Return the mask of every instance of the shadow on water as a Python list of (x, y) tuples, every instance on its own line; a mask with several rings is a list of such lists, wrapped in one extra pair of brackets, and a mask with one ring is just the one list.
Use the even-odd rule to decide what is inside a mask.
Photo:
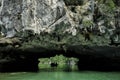
[(4, 73), (0, 73), (0, 80), (120, 80), (120, 72), (110, 72), (102, 71), (104, 72), (99, 71), (85, 70), (78, 70), (77, 66), (76, 65), (74, 66), (64, 65), (60, 66), (60, 65), (52, 67), (50, 65), (46, 64), (44, 65), (38, 65), (39, 67), (39, 71), (35, 72), (14, 72)]
[[(0, 64), (1, 72), (37, 72), (41, 71), (39, 72), (43, 71), (41, 72), (47, 71), (51, 72), (56, 71), (62, 71), (66, 72), (77, 71), (77, 72), (81, 71), (79, 72), (84, 71), (94, 71), (109, 72), (115, 72), (113, 71), (118, 72), (120, 72), (120, 66), (118, 62), (116, 64), (114, 61), (114, 64), (109, 62), (110, 60), (107, 62), (106, 63), (104, 59), (103, 62), (101, 58), (100, 60), (102, 61), (98, 61), (96, 58), (96, 62), (94, 59), (94, 61), (92, 60), (88, 62), (88, 60), (86, 61), (85, 59), (81, 61), (79, 60), (77, 64), (71, 65), (73, 64), (68, 64), (68, 62), (64, 64), (53, 63), (49, 64), (42, 64), (44, 63), (38, 64), (40, 62), (36, 60), (33, 61), (31, 60), (26, 61), (28, 60), (22, 61), (15, 61), (11, 63), (12, 62), (7, 62)], [(20, 65), (23, 64), (25, 65)]]
[(115, 60), (112, 60), (105, 58), (106, 59), (102, 58), (103, 59), (99, 58), (101, 59), (97, 59), (91, 58), (93, 59), (89, 59), (85, 60), (85, 59), (81, 61), (79, 60), (77, 64), (78, 64), (78, 67), (79, 71), (87, 71), (85, 70), (94, 71), (107, 72), (120, 72), (120, 63), (119, 62)]

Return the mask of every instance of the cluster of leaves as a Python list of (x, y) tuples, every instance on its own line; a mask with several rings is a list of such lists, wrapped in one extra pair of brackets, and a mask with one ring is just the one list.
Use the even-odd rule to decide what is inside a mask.
[(113, 0), (108, 0), (110, 1), (106, 0), (99, 0), (98, 4), (99, 8), (100, 11), (105, 14), (108, 13), (106, 14), (113, 13), (116, 8), (116, 6)]
[(68, 58), (62, 55), (56, 55), (56, 56), (48, 58), (41, 58), (38, 60), (42, 63), (46, 63), (44, 62), (50, 63), (48, 62), (57, 63), (60, 65), (66, 64), (67, 60), (73, 60), (77, 62), (79, 60), (76, 58)]
[(89, 27), (88, 28), (92, 26), (94, 24), (92, 20), (86, 20), (82, 22), (82, 23), (85, 28)]

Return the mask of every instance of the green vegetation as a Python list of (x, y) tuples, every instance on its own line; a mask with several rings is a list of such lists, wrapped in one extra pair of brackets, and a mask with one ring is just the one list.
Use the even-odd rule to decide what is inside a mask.
[[(40, 58), (39, 61), (40, 61), (39, 65), (38, 65), (40, 69), (49, 68), (51, 68), (51, 63), (56, 63), (59, 65), (56, 67), (60, 68), (64, 68), (65, 69), (71, 66), (73, 66), (75, 69), (76, 64), (78, 60), (79, 59), (73, 58), (69, 58), (65, 57), (62, 55), (56, 55), (56, 56), (48, 58)], [(68, 62), (69, 61), (75, 62), (74, 63), (73, 62), (70, 66)]]
[(93, 24), (93, 21), (89, 20), (86, 20), (82, 22), (83, 26), (86, 28), (91, 28), (89, 27), (93, 26), (94, 22)]

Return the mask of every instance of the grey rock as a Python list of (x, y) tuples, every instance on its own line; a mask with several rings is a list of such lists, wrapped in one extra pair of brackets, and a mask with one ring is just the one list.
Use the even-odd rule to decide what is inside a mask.
[[(84, 32), (85, 29), (82, 28), (90, 28), (91, 32), (96, 33), (102, 35), (106, 34), (108, 35), (107, 39), (108, 38), (112, 35), (113, 31), (120, 27), (119, 22), (120, 22), (119, 17), (119, 12), (120, 14), (119, 7), (118, 8), (117, 12), (115, 15), (110, 13), (106, 11), (106, 3), (100, 3), (99, 1), (95, 0), (81, 0), (83, 2), (82, 6), (81, 4), (78, 4), (80, 0), (77, 1), (78, 0), (75, 0), (73, 4), (69, 1), (67, 0), (0, 0), (0, 23), (1, 31), (0, 29), (1, 34), (8, 38), (15, 37), (16, 34), (27, 30), (31, 30), (35, 33), (33, 34), (40, 34), (40, 35), (45, 32), (46, 33), (54, 33), (60, 32), (60, 34), (65, 35), (67, 33), (74, 37), (74, 39), (77, 34), (85, 33)], [(60, 29), (56, 32), (56, 29), (58, 28)], [(94, 17), (96, 17), (95, 22), (94, 19), (93, 21)], [(73, 0), (70, 1), (73, 2)], [(103, 23), (100, 22), (103, 21)]]
[(75, 25), (73, 21), (71, 21), (69, 16), (69, 12), (66, 7), (64, 2), (62, 1), (64, 0), (11, 0), (13, 1), (9, 0), (1, 0), (0, 3), (1, 3), (0, 12), (0, 17), (1, 15), (0, 22), (5, 26), (6, 32), (3, 33), (7, 34), (5, 35), (11, 37), (15, 35), (15, 31), (16, 31), (20, 32), (19, 31), (23, 30), (23, 31), (27, 29), (29, 30), (29, 29), (34, 31), (36, 33), (46, 32), (50, 32), (54, 30), (55, 29), (55, 25), (60, 23), (62, 22), (66, 23), (64, 24), (70, 23), (72, 27), (73, 26)]

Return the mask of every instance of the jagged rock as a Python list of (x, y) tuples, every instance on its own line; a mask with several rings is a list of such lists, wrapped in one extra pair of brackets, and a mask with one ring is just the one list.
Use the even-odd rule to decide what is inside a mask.
[[(79, 27), (80, 20), (82, 19), (81, 15), (88, 12), (87, 10), (89, 9), (90, 12), (90, 1), (84, 1), (85, 5), (82, 5), (74, 6), (75, 8), (75, 13), (73, 10), (74, 8), (71, 8), (70, 10), (69, 6), (66, 6), (65, 4), (67, 1), (64, 2), (63, 0), (30, 0), (19, 0), (13, 1), (5, 0), (1, 0), (0, 3), (1, 3), (0, 14), (1, 18), (0, 23), (2, 29), (1, 32), (5, 34), (6, 37), (11, 37), (15, 36), (16, 32), (27, 30), (33, 30), (34, 32), (35, 33), (48, 32), (48, 33), (53, 32), (55, 28), (56, 28), (58, 24), (62, 23), (63, 24), (67, 24), (68, 27), (62, 31), (65, 32), (69, 32), (74, 34), (72, 35), (76, 35), (73, 33), (76, 32), (76, 27)], [(77, 1), (78, 0), (74, 1), (77, 2)], [(72, 29), (74, 30), (71, 30)]]
[[(7, 38), (16, 37), (14, 36), (19, 35), (19, 37), (24, 39), (23, 41), (27, 42), (34, 41), (33, 39), (38, 39), (40, 45), (44, 45), (49, 46), (49, 45), (53, 46), (52, 44), (56, 43), (59, 45), (58, 43), (62, 43), (65, 42), (65, 44), (85, 44), (89, 45), (89, 43), (93, 45), (95, 44), (98, 45), (109, 45), (110, 41), (110, 39), (109, 39), (114, 33), (113, 31), (117, 30), (120, 26), (119, 24), (120, 22), (119, 18), (120, 12), (118, 5), (117, 8), (115, 4), (118, 1), (113, 2), (113, 0), (108, 1), (88, 0), (0, 0), (0, 30), (1, 34), (5, 36)], [(13, 43), (8, 40), (8, 42), (2, 40), (1, 43), (7, 43), (11, 44)], [(36, 36), (36, 34), (39, 34), (37, 38), (36, 38), (32, 36)], [(87, 41), (84, 41), (89, 38), (92, 38)], [(27, 34), (26, 31), (31, 31)], [(119, 34), (114, 34), (117, 35), (119, 38)], [(29, 38), (27, 37), (32, 37), (33, 38)], [(114, 11), (116, 11), (115, 15)], [(85, 35), (87, 34), (87, 38)], [(20, 35), (18, 34), (21, 33)]]
[(0, 40), (0, 44), (1, 48), (3, 46), (11, 45), (16, 47), (17, 46), (18, 48), (18, 45), (21, 45), (21, 41), (17, 38), (10, 38), (12, 39), (6, 38), (1, 38)]
[(68, 11), (67, 13), (67, 9), (63, 1), (63, 0), (33, 0), (29, 1), (31, 0), (19, 0), (13, 1), (5, 0), (1, 0), (1, 7), (0, 12), (1, 20), (1, 24), (5, 26), (6, 33), (4, 33), (7, 37), (11, 37), (14, 36), (16, 31), (27, 30), (25, 29), (32, 30), (36, 33), (47, 32), (48, 32), (48, 33), (52, 31), (53, 30), (54, 30), (56, 24), (58, 24), (62, 22), (64, 22), (64, 24), (67, 24), (74, 25), (72, 21), (70, 21)]
[[(90, 28), (91, 32), (94, 33), (96, 28), (99, 32), (96, 33), (103, 34), (108, 34), (108, 37), (111, 35), (107, 32), (109, 32), (109, 28), (106, 27), (109, 26), (111, 27), (111, 29), (116, 29), (116, 27), (119, 27), (119, 19), (118, 20), (116, 16), (117, 23), (114, 22), (114, 15), (112, 15), (108, 13), (108, 15), (106, 15), (108, 11), (110, 11), (109, 7), (112, 7), (110, 6), (106, 6), (106, 4), (110, 4), (113, 6), (112, 10), (114, 10), (114, 4), (113, 2), (109, 3), (110, 2), (105, 1), (105, 3), (95, 0), (72, 0), (68, 1), (68, 0), (28, 0), (11, 0), (13, 1), (7, 0), (0, 0), (1, 7), (0, 8), (0, 24), (1, 28), (0, 31), (5, 37), (9, 38), (13, 37), (20, 32), (24, 32), (23, 33), (27, 30), (31, 30), (35, 33), (33, 34), (40, 34), (40, 35), (45, 32), (48, 33), (56, 33), (56, 27), (60, 29), (57, 31), (61, 32), (60, 34), (66, 35), (64, 34), (68, 33), (72, 35), (72, 36), (76, 36), (78, 34), (82, 33), (82, 29), (87, 27)], [(106, 21), (104, 21), (104, 23), (99, 25), (100, 22), (104, 20), (108, 20)], [(93, 21), (94, 17), (96, 17), (96, 18), (95, 22)], [(115, 15), (118, 16), (119, 14)], [(115, 26), (113, 27), (110, 26)], [(82, 2), (82, 6), (81, 4)], [(59, 24), (59, 27), (58, 26)]]

